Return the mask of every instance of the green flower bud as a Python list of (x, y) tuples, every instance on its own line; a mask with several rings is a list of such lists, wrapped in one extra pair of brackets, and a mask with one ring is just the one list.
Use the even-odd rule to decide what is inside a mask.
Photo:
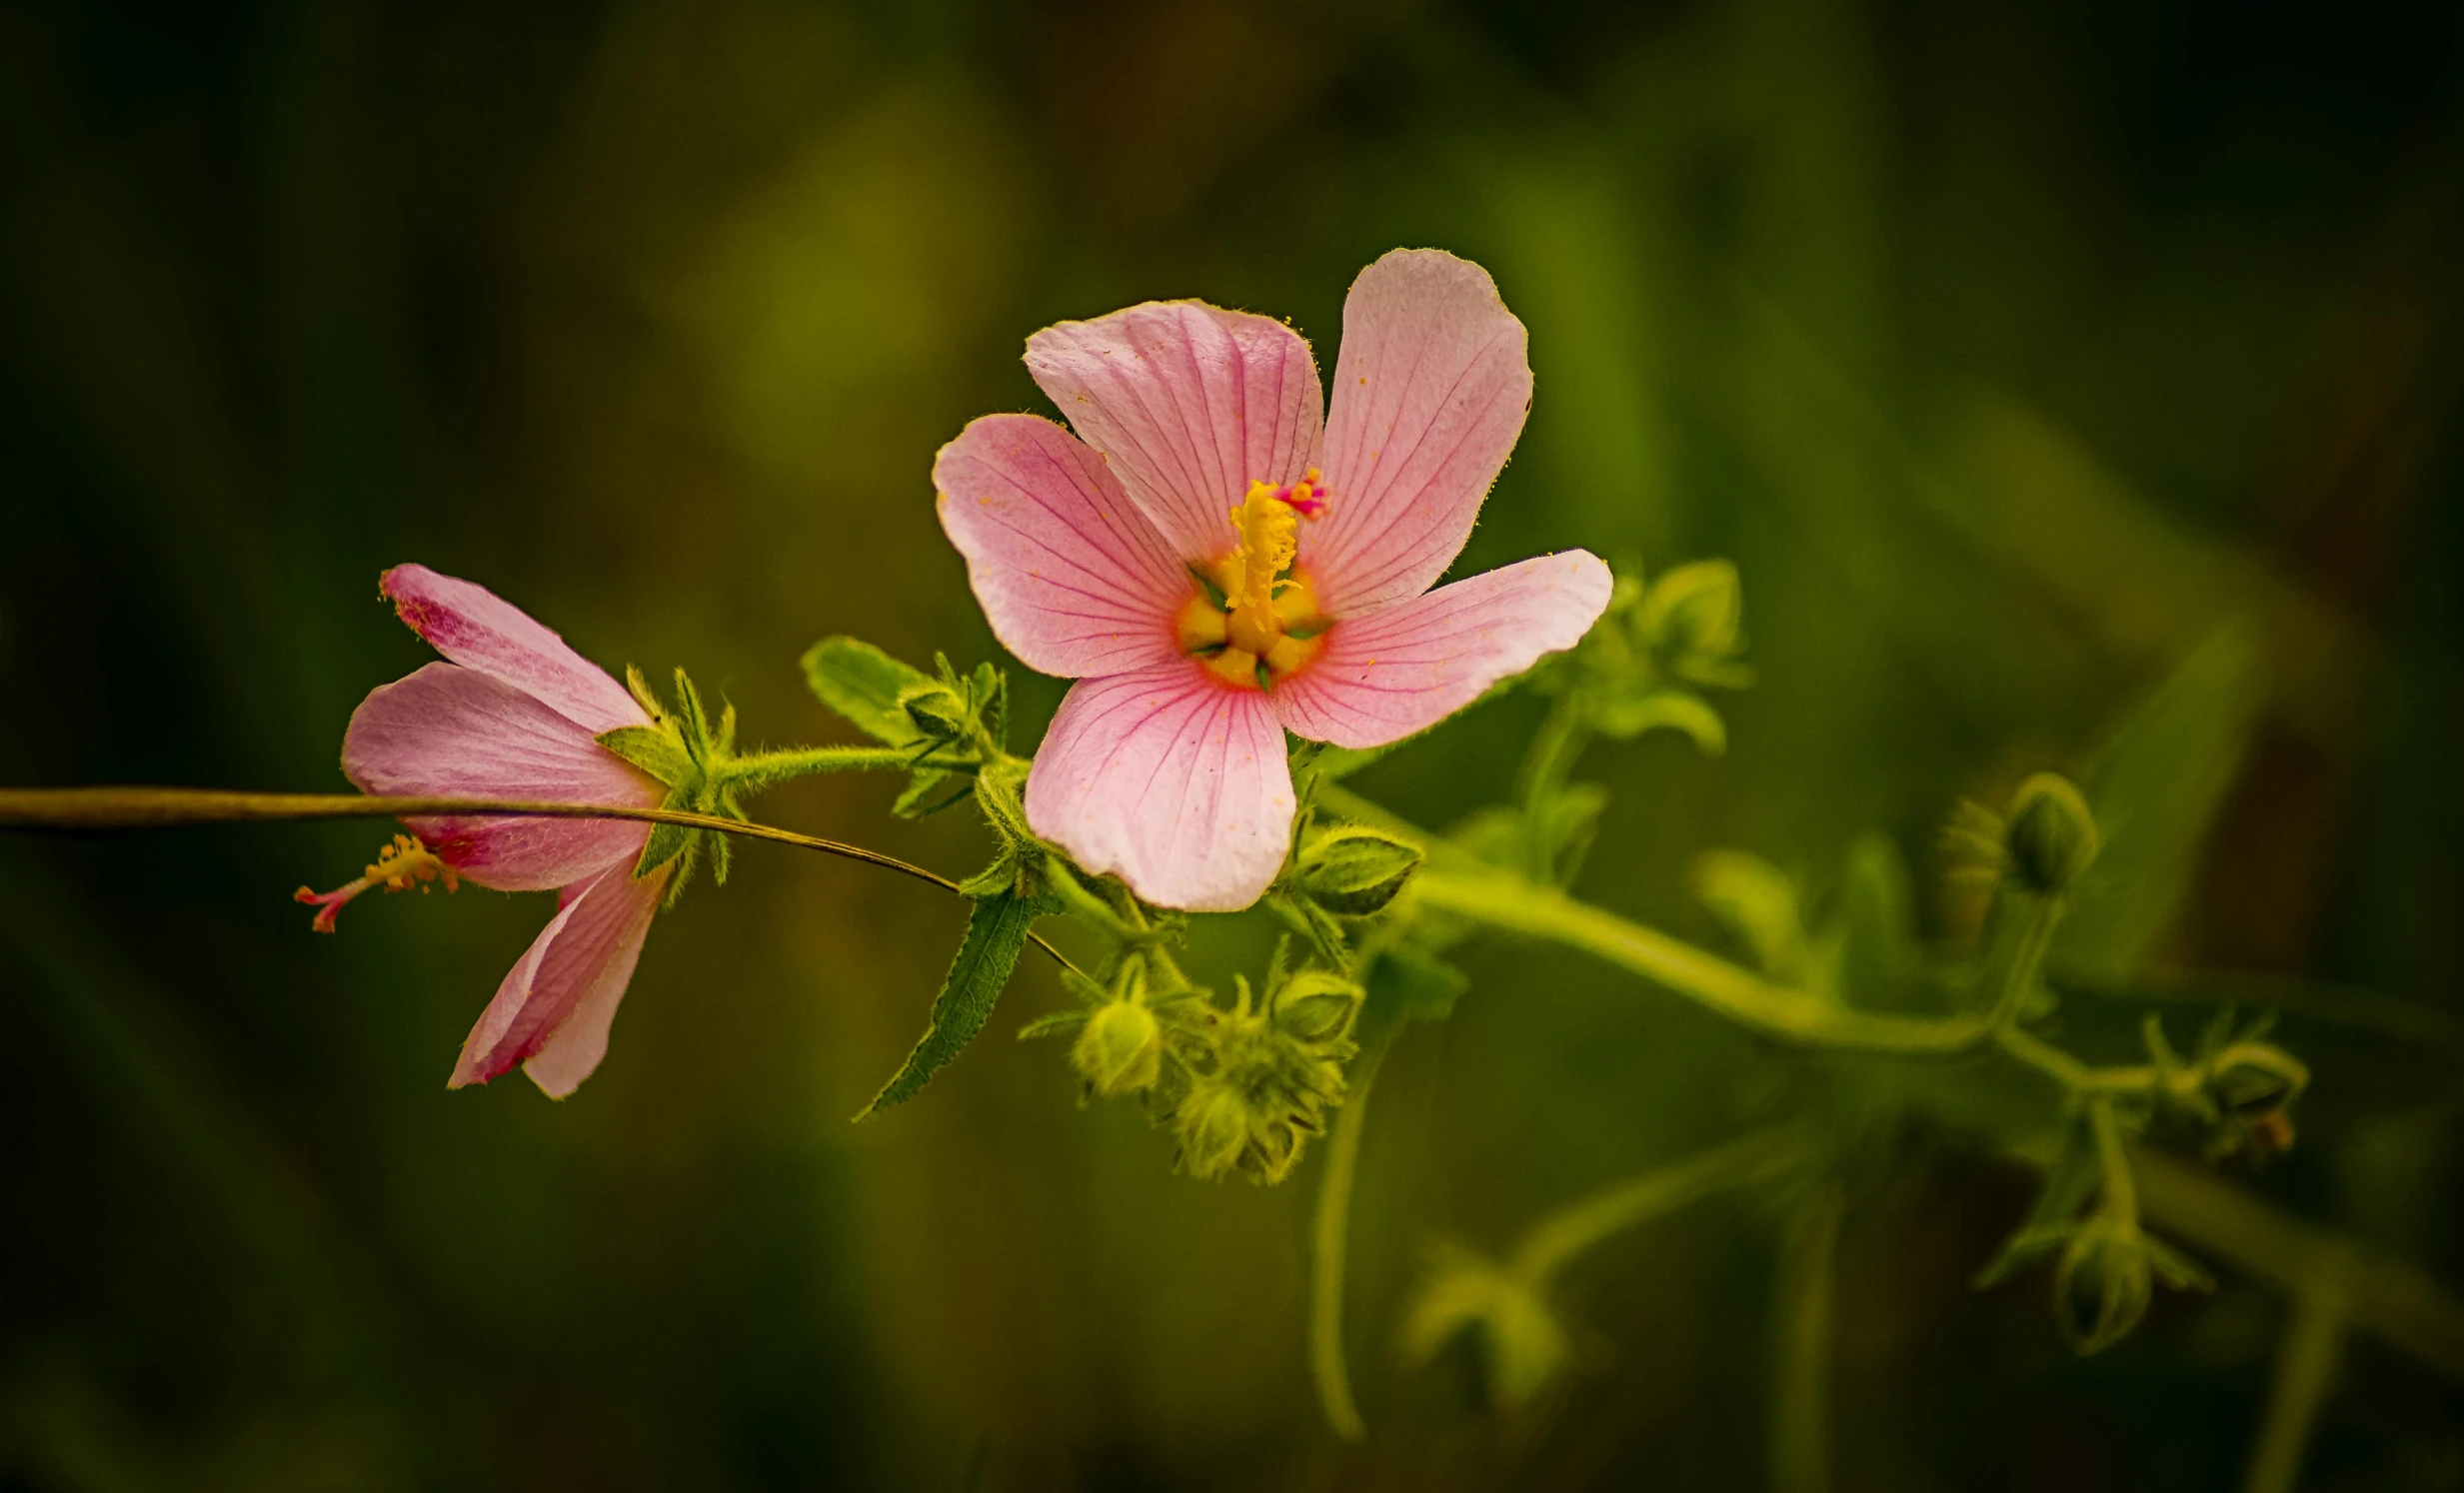
[(2237, 1042), (2218, 1053), (2210, 1064), (2209, 1094), (2225, 1114), (2247, 1119), (2283, 1110), (2305, 1089), (2310, 1076), (2304, 1063), (2270, 1042)]
[(1739, 641), (1741, 620), (1741, 583), (1735, 566), (1724, 559), (1688, 563), (1668, 571), (1651, 584), (1641, 604), (1639, 620), (1645, 643), (1664, 654), (1679, 657), (1702, 655), (1723, 656), (1734, 652)]
[(1301, 890), (1324, 909), (1341, 915), (1364, 916), (1376, 913), (1389, 904), (1421, 862), (1420, 848), (1369, 826), (1339, 823), (1316, 831), (1309, 836), (1298, 856), (1296, 879)]
[(1142, 1091), (1154, 1086), (1160, 1078), (1164, 1045), (1161, 1024), (1146, 1004), (1133, 1000), (1115, 1000), (1102, 1007), (1087, 1022), (1072, 1049), (1072, 1062), (1080, 1073), (1103, 1095), (1112, 1096)]
[(1237, 1164), (1250, 1136), (1253, 1115), (1247, 1097), (1233, 1084), (1215, 1078), (1199, 1079), (1176, 1111), (1175, 1122), (1181, 1142), (1181, 1163), (1189, 1173), (1203, 1180), (1224, 1176)]
[(2004, 833), (2003, 846), (2010, 870), (2028, 889), (2047, 896), (2064, 894), (2074, 889), (2099, 852), (2100, 840), (2094, 818), (2083, 797), (2069, 780), (2055, 773), (2036, 773), (2022, 782), (2013, 798)]
[(2101, 1216), (2083, 1224), (2064, 1249), (2053, 1280), (2054, 1310), (2060, 1328), (2076, 1351), (2089, 1355), (2112, 1345), (2133, 1330), (2145, 1313), (2152, 1293), (2151, 1267), (2148, 1243), (2135, 1224)]
[(966, 735), (969, 729), (969, 715), (966, 702), (954, 691), (939, 685), (918, 686), (900, 699), (900, 707), (919, 732), (935, 740), (950, 741)]
[(1311, 1046), (1338, 1043), (1347, 1037), (1364, 996), (1361, 987), (1327, 969), (1309, 968), (1292, 975), (1272, 997), (1271, 1018), (1276, 1029)]

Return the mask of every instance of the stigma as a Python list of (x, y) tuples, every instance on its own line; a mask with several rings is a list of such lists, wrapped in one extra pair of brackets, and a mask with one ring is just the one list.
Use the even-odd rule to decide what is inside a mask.
[(459, 888), (456, 870), (414, 835), (397, 834), (358, 878), (330, 892), (320, 893), (303, 884), (295, 893), (295, 901), (320, 907), (311, 924), (316, 931), (334, 933), (340, 908), (365, 891), (381, 886), (390, 891), (405, 890), (441, 879), (449, 894)]
[(1242, 501), (1229, 510), (1236, 546), (1231, 555), (1199, 576), (1207, 591), (1184, 606), (1178, 625), (1180, 647), (1228, 684), (1264, 690), (1315, 658), (1325, 626), (1305, 578), (1293, 573), (1299, 520), (1320, 518), (1331, 501), (1316, 468), (1296, 482), (1280, 485), (1252, 480)]

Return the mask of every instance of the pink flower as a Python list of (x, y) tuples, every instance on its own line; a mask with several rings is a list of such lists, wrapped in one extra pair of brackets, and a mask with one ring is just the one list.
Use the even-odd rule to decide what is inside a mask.
[[(373, 794), (489, 796), (656, 807), (665, 787), (597, 744), (596, 734), (653, 723), (625, 688), (527, 615), (477, 585), (408, 564), (385, 573), (380, 587), (403, 621), (451, 662), (434, 663), (372, 693), (351, 717), (343, 748), (343, 770), (360, 788)], [(519, 1065), (552, 1097), (569, 1095), (597, 1066), (671, 867), (638, 880), (631, 875), (651, 828), (644, 822), (531, 817), (470, 817), (409, 820), (422, 843), (393, 850), (357, 882), (322, 898), (318, 926), (329, 929), (339, 904), (375, 884), (401, 886), (437, 873), (504, 890), (560, 890), (558, 911), (506, 978), (466, 1040), (449, 1086), (489, 1081)]]
[(1223, 911), (1255, 901), (1281, 867), (1295, 807), (1282, 732), (1353, 748), (1386, 745), (1429, 727), (1548, 653), (1572, 647), (1607, 605), (1610, 573), (1581, 550), (1541, 557), (1429, 591), (1461, 549), (1526, 416), (1531, 388), (1525, 333), (1480, 267), (1437, 251), (1394, 251), (1367, 268), (1349, 292), (1330, 410), (1306, 344), (1284, 324), (1196, 302), (1146, 303), (1091, 322), (1058, 324), (1029, 339), (1026, 364), (1078, 433), (1026, 414), (981, 417), (940, 453), (934, 470), (940, 516), (1000, 641), (1032, 669), (1076, 680), (1036, 757), (1025, 795), (1029, 823), (1095, 872), (1118, 872), (1141, 896), (1164, 906)]

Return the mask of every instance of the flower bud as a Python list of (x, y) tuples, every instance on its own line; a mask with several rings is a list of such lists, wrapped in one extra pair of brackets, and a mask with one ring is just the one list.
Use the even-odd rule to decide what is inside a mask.
[(2055, 773), (2036, 773), (2022, 782), (2013, 798), (2002, 841), (2010, 871), (2030, 890), (2049, 897), (2072, 891), (2099, 853), (2100, 839), (2094, 818), (2083, 797), (2069, 780)]
[(2150, 1257), (2147, 1242), (2135, 1224), (2111, 1218), (2096, 1218), (2085, 1223), (2066, 1245), (2057, 1267), (2053, 1285), (2055, 1317), (2066, 1338), (2081, 1355), (2099, 1352), (2128, 1334), (2142, 1319), (2152, 1294)]
[(1207, 1180), (1224, 1175), (1237, 1163), (1250, 1135), (1251, 1111), (1248, 1101), (1235, 1085), (1213, 1077), (1197, 1081), (1176, 1112), (1175, 1120), (1181, 1143), (1181, 1163), (1192, 1176)]
[(1113, 1096), (1150, 1089), (1160, 1078), (1164, 1044), (1161, 1024), (1147, 1005), (1135, 1000), (1115, 1000), (1102, 1007), (1088, 1020), (1072, 1049), (1073, 1065), (1102, 1095)]
[(1273, 995), (1270, 1019), (1279, 1031), (1306, 1044), (1321, 1045), (1342, 1041), (1348, 1034), (1364, 995), (1359, 986), (1326, 969), (1309, 968), (1292, 975)]
[(1300, 889), (1324, 909), (1341, 915), (1366, 916), (1382, 910), (1400, 890), (1423, 858), (1419, 847), (1366, 825), (1338, 824), (1311, 834), (1299, 853), (1296, 878)]
[(2304, 1063), (2271, 1043), (2245, 1041), (2229, 1045), (2212, 1060), (2208, 1091), (2220, 1109), (2228, 1115), (2249, 1120), (2287, 1108), (2306, 1086), (2310, 1076)]
[(1676, 658), (1723, 657), (1737, 651), (1741, 619), (1741, 586), (1735, 566), (1724, 559), (1693, 562), (1670, 570), (1650, 586), (1641, 604), (1640, 623), (1645, 642), (1660, 653)]
[(899, 705), (919, 732), (935, 740), (950, 741), (965, 735), (970, 727), (966, 702), (955, 692), (941, 685), (924, 685), (916, 688), (902, 697)]

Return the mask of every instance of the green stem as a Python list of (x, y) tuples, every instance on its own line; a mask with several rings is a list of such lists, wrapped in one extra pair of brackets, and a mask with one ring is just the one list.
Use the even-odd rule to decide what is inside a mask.
[(1812, 1149), (1806, 1135), (1792, 1126), (1777, 1126), (1749, 1134), (1602, 1189), (1540, 1220), (1527, 1231), (1510, 1260), (1513, 1274), (1536, 1290), (1543, 1288), (1565, 1264), (1600, 1241), (1724, 1189), (1755, 1185), (1801, 1164)]
[(1829, 1487), (1829, 1406), (1835, 1320), (1837, 1242), (1843, 1209), (1842, 1189), (1835, 1180), (1818, 1186), (1798, 1211), (1780, 1251), (1774, 1295), (1775, 1330), (1770, 1482), (1776, 1493), (1824, 1493)]
[(2101, 1211), (2135, 1225), (2140, 1217), (2135, 1180), (2112, 1095), (2098, 1094), (2088, 1101), (2088, 1111), (2103, 1177), (2103, 1192), (2100, 1204)]
[[(168, 828), (215, 823), (311, 820), (362, 817), (527, 816), (627, 820), (680, 825), (791, 845), (886, 868), (958, 893), (959, 883), (920, 866), (861, 846), (748, 821), (693, 812), (628, 805), (469, 796), (407, 796), (258, 792), (141, 786), (38, 789), (0, 789), (0, 830), (75, 832)], [(1076, 967), (1044, 938), (1031, 932), (1029, 937), (1065, 967)]]
[(1978, 1016), (1902, 1017), (1857, 1011), (1807, 992), (1776, 985), (1670, 935), (1506, 873), (1429, 868), (1414, 878), (1413, 889), (1421, 904), (1508, 931), (1549, 939), (1590, 953), (1686, 997), (1725, 1018), (1776, 1039), (1798, 1045), (1903, 1055), (1948, 1055), (1972, 1051), (1991, 1039), (1993, 1029)]
[(2002, 985), (1987, 1016), (1988, 1025), (1996, 1032), (2015, 1030), (2037, 977), (2063, 909), (2059, 898), (2021, 893), (2023, 922), (2002, 972)]
[(1348, 1227), (1365, 1115), (1372, 1086), (1395, 1031), (1391, 1027), (1355, 1060), (1348, 1093), (1328, 1138), (1313, 1222), (1313, 1266), (1309, 1338), (1310, 1369), (1323, 1414), (1334, 1433), (1351, 1442), (1363, 1439), (1367, 1431), (1350, 1388), (1344, 1347), (1342, 1315)]
[(1581, 723), (1581, 713), (1571, 697), (1558, 697), (1527, 750), (1521, 767), (1518, 795), (1526, 811), (1537, 807), (1559, 790), (1588, 742), (1589, 734)]
[(2331, 1254), (2305, 1288), (2294, 1296), (2292, 1320), (2278, 1351), (2273, 1381), (2244, 1485), (2245, 1493), (2293, 1493), (2319, 1412), (2334, 1383), (2346, 1333), (2346, 1279), (2354, 1259), (2348, 1250)]
[(722, 763), (715, 774), (725, 787), (758, 792), (796, 777), (834, 771), (907, 768), (914, 754), (910, 749), (841, 746), (761, 752), (737, 757)]

